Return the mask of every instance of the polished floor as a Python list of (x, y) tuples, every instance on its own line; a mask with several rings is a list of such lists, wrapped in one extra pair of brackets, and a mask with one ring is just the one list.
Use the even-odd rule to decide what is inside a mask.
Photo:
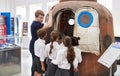
[[(21, 73), (13, 75), (11, 76), (30, 76), (31, 74), (31, 64), (32, 66), (31, 54), (30, 54), (28, 49), (22, 49), (21, 52), (21, 58), (22, 56), (21, 61)], [(115, 76), (120, 76), (120, 65), (117, 65), (117, 71), (115, 72)]]

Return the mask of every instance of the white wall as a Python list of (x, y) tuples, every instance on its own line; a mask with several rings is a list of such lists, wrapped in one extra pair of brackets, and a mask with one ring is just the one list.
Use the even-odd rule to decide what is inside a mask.
[(6, 5), (5, 7), (6, 3), (5, 5), (5, 0), (0, 0), (0, 12), (4, 12), (6, 9)]
[(42, 9), (45, 13), (46, 15), (47, 13), (47, 8), (48, 10), (47, 6), (47, 2), (54, 2), (54, 1), (58, 2), (60, 0), (14, 0), (14, 5), (15, 5), (14, 9), (14, 13), (16, 13), (16, 7), (19, 6), (25, 6), (26, 10), (26, 19), (24, 20), (29, 21), (31, 20), (29, 20), (30, 18), (30, 8), (29, 8), (31, 4), (35, 4), (39, 3), (43, 5), (41, 6), (43, 7), (39, 6), (38, 9), (41, 8), (42, 8)]
[[(34, 4), (39, 3), (43, 4), (42, 9), (45, 13), (47, 11), (47, 7), (45, 6), (47, 6), (47, 2), (59, 1), (57, 0), (15, 0), (15, 6), (19, 6), (24, 5), (27, 7), (29, 7), (30, 4)], [(28, 11), (29, 11), (29, 10), (28, 9)]]
[(98, 4), (99, 3), (105, 7), (112, 13), (112, 0), (97, 0)]
[(120, 4), (120, 0), (98, 0), (98, 4), (99, 3), (106, 7), (107, 9), (108, 7), (108, 10), (112, 13), (113, 19), (114, 33), (115, 38), (116, 37), (120, 37), (120, 9), (119, 11)]
[[(27, 27), (30, 28), (31, 23), (34, 19), (35, 18), (31, 18), (30, 12), (31, 14), (30, 9), (30, 5), (34, 4), (38, 4), (38, 3), (42, 4), (42, 6), (40, 5), (37, 9), (43, 8), (40, 10), (42, 10), (46, 13), (44, 14), (47, 14), (47, 3), (50, 2), (55, 2), (53, 1), (57, 2), (56, 1), (58, 2), (60, 0), (14, 0), (15, 5), (14, 10), (15, 11), (16, 11), (16, 7), (19, 6), (25, 6), (26, 10), (26, 19), (23, 20), (26, 21), (27, 21), (29, 26)], [(30, 29), (28, 29), (28, 33), (30, 33)], [(34, 10), (32, 11), (34, 12)], [(32, 14), (34, 15), (34, 13)]]
[(14, 0), (0, 0), (0, 12), (11, 12), (11, 16), (14, 16), (14, 8), (13, 10), (14, 6)]
[(120, 0), (114, 0), (112, 4), (113, 5), (112, 8), (112, 13), (113, 17), (114, 27), (115, 36), (120, 37), (120, 7), (119, 9), (120, 5)]

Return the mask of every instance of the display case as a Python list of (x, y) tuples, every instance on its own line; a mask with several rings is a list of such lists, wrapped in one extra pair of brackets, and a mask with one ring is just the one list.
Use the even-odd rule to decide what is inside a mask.
[(14, 36), (0, 36), (0, 76), (10, 76), (14, 74), (22, 72), (21, 71), (21, 49), (20, 44), (21, 46), (20, 41), (21, 40), (20, 37)]

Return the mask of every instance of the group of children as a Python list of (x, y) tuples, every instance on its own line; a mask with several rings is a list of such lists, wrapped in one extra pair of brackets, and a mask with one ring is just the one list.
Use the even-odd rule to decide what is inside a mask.
[[(72, 45), (72, 41), (71, 37), (67, 36), (62, 37), (62, 39), (61, 43), (59, 43), (59, 39), (60, 33), (59, 32), (55, 30), (50, 33), (50, 43), (49, 43), (45, 45), (45, 41), (44, 39), (47, 35), (46, 30), (40, 29), (37, 32), (37, 34), (39, 38), (39, 39), (35, 41), (34, 47), (35, 57), (33, 61), (32, 68), (32, 69), (34, 72), (34, 76), (43, 76), (43, 73), (45, 73), (45, 76), (77, 76), (78, 68), (78, 63), (81, 63), (82, 59), (81, 54), (81, 50), (76, 47)], [(47, 69), (46, 67), (47, 64)]]

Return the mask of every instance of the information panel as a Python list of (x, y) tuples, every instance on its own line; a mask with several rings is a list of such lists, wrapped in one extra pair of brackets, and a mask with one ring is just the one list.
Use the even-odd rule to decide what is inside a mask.
[(111, 66), (118, 57), (120, 54), (120, 43), (116, 42), (117, 43), (112, 43), (108, 48), (98, 60), (98, 62), (109, 68), (111, 67)]

